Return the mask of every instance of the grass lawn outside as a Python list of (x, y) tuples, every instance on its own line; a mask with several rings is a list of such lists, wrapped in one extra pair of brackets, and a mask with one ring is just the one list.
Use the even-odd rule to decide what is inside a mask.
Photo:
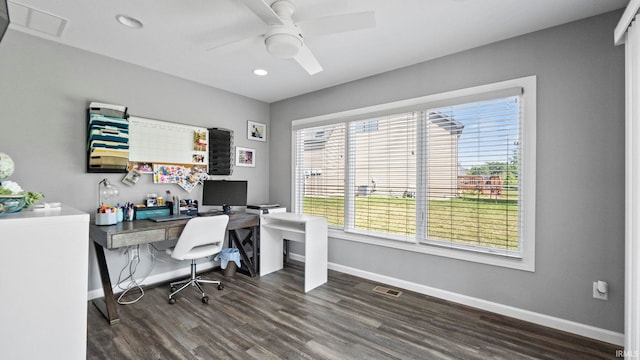
[[(428, 240), (433, 240), (510, 250), (518, 249), (519, 213), (517, 192), (500, 195), (497, 199), (477, 194), (463, 194), (460, 198), (429, 200), (427, 212), (428, 226)], [(355, 205), (356, 211), (355, 225), (357, 229), (415, 237), (416, 217), (415, 198), (408, 198), (371, 195), (356, 197)], [(344, 196), (314, 197), (306, 196), (303, 201), (304, 213), (313, 215), (326, 216), (330, 225), (344, 227)]]

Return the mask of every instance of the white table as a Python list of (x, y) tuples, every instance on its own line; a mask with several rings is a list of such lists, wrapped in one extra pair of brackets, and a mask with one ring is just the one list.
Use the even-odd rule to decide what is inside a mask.
[(307, 292), (327, 282), (328, 271), (327, 266), (328, 259), (327, 238), (328, 227), (327, 218), (303, 214), (285, 213), (276, 213), (262, 216), (260, 228), (260, 275), (264, 276), (283, 268), (283, 240), (303, 242), (305, 246), (305, 274), (304, 291)]

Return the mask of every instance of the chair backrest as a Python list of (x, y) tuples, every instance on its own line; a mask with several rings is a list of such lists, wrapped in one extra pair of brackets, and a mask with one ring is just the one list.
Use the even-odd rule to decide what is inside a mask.
[(194, 248), (199, 246), (219, 244), (219, 251), (222, 247), (224, 243), (229, 216), (227, 215), (196, 217), (189, 220), (180, 236), (171, 256), (176, 259), (183, 260), (185, 255)]

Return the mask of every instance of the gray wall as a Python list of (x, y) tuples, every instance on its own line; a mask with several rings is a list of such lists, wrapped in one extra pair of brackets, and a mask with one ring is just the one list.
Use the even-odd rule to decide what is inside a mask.
[[(183, 198), (201, 199), (200, 187), (189, 194), (178, 186), (153, 184), (150, 175), (145, 175), (135, 187), (128, 187), (120, 182), (124, 174), (90, 174), (85, 172), (86, 156), (86, 111), (89, 101), (96, 101), (126, 105), (133, 115), (206, 127), (222, 127), (234, 130), (236, 145), (256, 148), (257, 164), (255, 168), (236, 168), (232, 176), (214, 178), (249, 179), (249, 201), (261, 203), (268, 201), (269, 148), (267, 143), (246, 140), (247, 119), (269, 123), (269, 104), (173, 77), (157, 72), (10, 30), (0, 45), (0, 151), (9, 154), (16, 164), (16, 171), (10, 179), (18, 182), (25, 189), (44, 193), (48, 202), (58, 201), (87, 212), (93, 212), (97, 206), (97, 184), (104, 177), (119, 185), (121, 195), (116, 201), (123, 202), (130, 201), (141, 202), (148, 192), (164, 193), (167, 189)], [(112, 280), (128, 259), (118, 251), (107, 253)], [(101, 288), (94, 257), (91, 252), (89, 290)], [(153, 274), (187, 266), (189, 262), (176, 264), (170, 260), (166, 263), (158, 263)], [(138, 274), (145, 274), (151, 261), (146, 256)], [(26, 267), (29, 261), (26, 255)]]
[[(624, 266), (624, 48), (613, 46), (613, 30), (621, 13), (614, 12), (485, 46), (275, 103), (271, 105), (271, 138), (270, 201), (291, 206), (291, 137), (290, 124), (292, 120), (411, 98), (536, 74), (538, 81), (537, 127), (536, 272), (532, 273), (335, 239), (330, 239), (329, 258), (331, 262), (465, 295), (618, 332), (623, 332)], [(599, 279), (609, 281), (610, 291), (608, 302), (592, 299), (592, 282)]]

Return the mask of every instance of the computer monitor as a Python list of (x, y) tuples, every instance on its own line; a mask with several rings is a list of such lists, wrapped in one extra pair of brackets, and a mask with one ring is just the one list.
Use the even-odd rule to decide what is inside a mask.
[(202, 205), (207, 206), (222, 206), (224, 214), (229, 214), (231, 211), (231, 206), (247, 206), (247, 180), (205, 180), (203, 184), (202, 197)]

